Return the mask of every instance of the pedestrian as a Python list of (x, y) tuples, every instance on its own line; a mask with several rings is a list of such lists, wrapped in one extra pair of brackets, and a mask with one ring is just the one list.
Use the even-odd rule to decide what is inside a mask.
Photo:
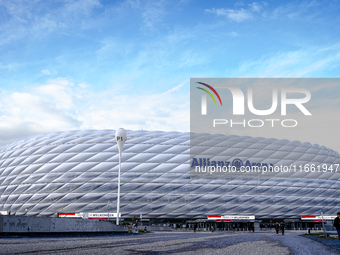
[(337, 231), (339, 240), (340, 242), (340, 212), (338, 212), (337, 215), (338, 216), (334, 219), (334, 223), (333, 224)]
[(282, 233), (283, 236), (284, 234), (284, 227), (285, 227), (283, 222), (281, 222), (280, 226)]
[(280, 226), (278, 222), (276, 222), (275, 226), (276, 234), (278, 235), (280, 228)]
[(139, 220), (136, 220), (134, 225), (135, 227), (135, 233), (137, 233), (138, 221)]
[(252, 223), (251, 226), (252, 231), (255, 232), (254, 223)]

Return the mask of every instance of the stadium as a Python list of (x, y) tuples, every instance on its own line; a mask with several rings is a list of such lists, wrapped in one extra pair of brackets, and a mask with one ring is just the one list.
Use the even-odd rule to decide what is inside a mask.
[[(228, 215), (253, 215), (258, 219), (280, 219), (299, 218), (303, 215), (319, 215), (321, 206), (325, 215), (334, 215), (340, 209), (339, 172), (318, 170), (317, 166), (335, 167), (340, 161), (338, 153), (323, 146), (293, 141), (230, 135), (218, 135), (155, 131), (127, 131), (127, 138), (122, 155), (121, 182), (121, 204), (120, 211), (123, 218), (131, 218), (142, 214), (144, 218), (153, 219), (184, 220), (205, 219), (209, 216)], [(118, 150), (115, 138), (115, 130), (80, 130), (37, 135), (11, 143), (2, 148), (0, 152), (0, 210), (9, 212), (13, 215), (42, 216), (55, 216), (59, 213), (116, 212), (118, 164)], [(277, 166), (288, 166), (315, 165), (316, 170), (288, 172), (278, 171), (269, 171), (265, 173), (225, 173), (214, 176), (206, 173), (193, 175), (195, 168), (195, 164), (216, 166), (222, 161), (228, 162), (239, 169), (240, 165)]]

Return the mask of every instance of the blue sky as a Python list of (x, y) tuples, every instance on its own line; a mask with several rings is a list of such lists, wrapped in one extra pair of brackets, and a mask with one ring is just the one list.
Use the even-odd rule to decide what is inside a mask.
[(189, 77), (339, 77), (340, 70), (339, 1), (192, 1), (188, 0), (168, 1), (102, 1), (96, 0), (68, 1), (0, 1), (0, 145), (28, 135), (59, 130), (115, 128), (189, 131)]

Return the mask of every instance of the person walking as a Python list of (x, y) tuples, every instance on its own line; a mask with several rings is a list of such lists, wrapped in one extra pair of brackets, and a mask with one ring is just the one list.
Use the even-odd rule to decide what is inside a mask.
[(285, 227), (283, 222), (281, 222), (280, 226), (282, 233), (283, 236), (284, 234), (284, 227)]
[(337, 215), (338, 216), (334, 219), (334, 223), (333, 224), (337, 231), (339, 240), (340, 242), (340, 212), (338, 212)]
[(278, 222), (276, 222), (275, 226), (276, 234), (278, 235), (280, 228), (280, 226)]
[(251, 229), (254, 233), (255, 231), (254, 222), (253, 224), (252, 222), (251, 227)]
[(137, 233), (138, 221), (139, 220), (136, 220), (134, 225), (135, 227), (135, 233)]

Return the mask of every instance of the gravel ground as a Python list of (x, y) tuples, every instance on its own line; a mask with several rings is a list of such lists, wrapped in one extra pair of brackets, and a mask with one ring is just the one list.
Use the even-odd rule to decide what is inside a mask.
[(244, 232), (199, 232), (195, 233), (191, 232), (181, 232), (158, 232), (145, 234), (95, 235), (80, 235), (72, 236), (68, 235), (43, 237), (4, 237), (0, 238), (0, 254), (94, 254), (96, 255), (107, 254), (190, 254), (194, 255), (207, 254), (259, 254), (263, 255), (282, 254), (320, 254), (327, 255), (340, 253), (320, 243), (301, 236), (304, 232), (294, 231), (287, 231), (284, 236), (275, 234), (274, 232), (258, 232), (254, 233)]

